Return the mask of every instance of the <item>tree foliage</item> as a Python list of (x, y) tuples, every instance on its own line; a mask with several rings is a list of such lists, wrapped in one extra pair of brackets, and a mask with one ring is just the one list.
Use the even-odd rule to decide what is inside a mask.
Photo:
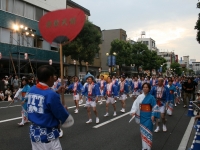
[(114, 51), (115, 52), (117, 53), (116, 58), (116, 64), (120, 66), (121, 66), (124, 64), (127, 66), (131, 66), (131, 64), (134, 64), (138, 71), (139, 74), (139, 67), (142, 67), (143, 69), (152, 71), (152, 69), (159, 69), (163, 64), (163, 72), (165, 72), (167, 67), (166, 62), (166, 60), (162, 57), (158, 56), (156, 52), (148, 50), (148, 46), (140, 42), (134, 43), (136, 44), (131, 44), (128, 42), (116, 39), (111, 44), (111, 48), (110, 53), (111, 55)]
[(86, 21), (83, 28), (79, 34), (72, 42), (68, 44), (63, 47), (63, 54), (66, 56), (71, 56), (72, 59), (77, 60), (79, 61), (80, 67), (80, 71), (82, 71), (82, 61), (87, 62), (90, 64), (92, 64), (94, 60), (96, 53), (98, 53), (100, 49), (99, 45), (101, 44), (101, 33), (96, 26), (89, 21)]
[(176, 74), (181, 75), (182, 74), (182, 70), (180, 64), (176, 62), (172, 63), (171, 63), (170, 67)]
[(120, 66), (122, 66), (124, 63), (127, 67), (128, 65), (129, 67), (132, 62), (131, 54), (132, 52), (132, 45), (128, 42), (117, 39), (115, 39), (115, 40), (111, 42), (111, 46), (110, 53), (111, 54), (115, 53), (113, 52), (117, 53), (116, 58), (116, 64)]
[[(196, 23), (195, 29), (197, 30), (196, 40), (197, 40), (199, 44), (200, 42), (200, 14), (199, 12), (199, 17)], [(197, 8), (200, 8), (200, 2), (197, 3)]]

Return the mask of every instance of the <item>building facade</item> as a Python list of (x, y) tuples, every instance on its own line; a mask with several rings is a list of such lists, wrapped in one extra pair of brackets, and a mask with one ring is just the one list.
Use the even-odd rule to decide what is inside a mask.
[[(38, 22), (43, 15), (50, 11), (58, 9), (62, 9), (66, 8), (66, 0), (56, 0), (58, 1), (52, 0), (45, 1), (37, 0), (0, 0), (0, 19), (1, 17), (0, 26), (0, 51), (2, 55), (2, 59), (0, 60), (0, 64), (1, 73), (6, 74), (14, 74), (16, 69), (17, 74), (36, 73), (37, 67), (38, 66), (46, 64), (50, 64), (49, 63), (50, 58), (58, 71), (59, 69), (59, 56), (57, 47), (59, 46), (56, 43), (50, 44), (43, 39), (40, 33), (38, 26)], [(33, 73), (30, 66), (24, 64), (27, 64), (27, 60), (24, 59), (24, 53), (28, 53), (33, 70)], [(63, 64), (66, 65), (66, 63)]]
[(157, 54), (162, 57), (166, 59), (167, 63), (165, 64), (167, 64), (167, 68), (169, 69), (171, 64), (175, 62), (177, 62), (177, 56), (178, 58), (177, 54), (176, 56), (174, 52), (158, 52)]
[(196, 74), (200, 74), (200, 62), (192, 62), (192, 69), (195, 73)]
[(103, 30), (102, 33), (102, 48), (100, 56), (101, 54), (101, 66), (102, 70), (107, 70), (108, 72), (109, 68), (107, 64), (107, 59), (108, 55), (107, 57), (106, 53), (109, 53), (111, 48), (111, 42), (116, 39), (122, 40), (126, 41), (127, 35), (125, 30), (121, 29), (114, 29), (110, 30)]
[(154, 41), (152, 38), (138, 38), (138, 42), (142, 42), (142, 43), (147, 45), (148, 49), (154, 51), (158, 52), (158, 48), (157, 50), (155, 39)]

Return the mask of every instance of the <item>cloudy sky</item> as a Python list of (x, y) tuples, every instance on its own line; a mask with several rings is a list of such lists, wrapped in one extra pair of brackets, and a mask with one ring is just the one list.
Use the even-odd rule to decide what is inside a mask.
[(75, 2), (90, 10), (91, 15), (89, 19), (95, 24), (99, 26), (102, 30), (115, 29), (121, 28), (127, 31), (127, 37), (136, 40), (140, 37), (141, 30), (146, 32), (146, 38), (150, 37), (156, 41), (156, 46), (162, 51), (173, 51), (178, 54), (179, 58), (186, 55), (190, 55), (190, 59), (196, 59), (200, 62), (200, 46), (196, 40), (196, 30), (194, 30), (194, 27), (198, 18), (198, 13), (200, 13), (200, 9), (197, 9), (196, 6), (198, 0), (72, 0)]

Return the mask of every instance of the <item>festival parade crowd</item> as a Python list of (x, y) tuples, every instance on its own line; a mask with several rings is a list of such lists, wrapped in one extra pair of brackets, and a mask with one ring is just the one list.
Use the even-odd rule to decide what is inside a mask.
[[(83, 81), (81, 82), (77, 76), (75, 76), (65, 80), (63, 84), (61, 83), (61, 79), (56, 76), (56, 72), (52, 66), (40, 66), (37, 73), (37, 78), (23, 76), (20, 80), (16, 75), (15, 78), (6, 76), (1, 80), (1, 84), (0, 100), (5, 101), (11, 101), (12, 104), (15, 101), (21, 101), (22, 109), (22, 120), (18, 125), (23, 127), (25, 123), (30, 122), (30, 136), (33, 150), (48, 150), (50, 149), (61, 150), (62, 148), (58, 138), (63, 136), (62, 126), (68, 123), (70, 114), (69, 113), (66, 105), (63, 106), (60, 99), (62, 93), (68, 94), (71, 93), (76, 107), (74, 111), (75, 114), (84, 113), (79, 111), (79, 105), (84, 103), (87, 110), (88, 118), (86, 122), (88, 124), (93, 122), (91, 110), (94, 112), (96, 124), (100, 123), (99, 115), (96, 108), (98, 103), (99, 107), (101, 107), (105, 100), (106, 105), (104, 118), (110, 115), (117, 116), (116, 110), (120, 109), (121, 113), (130, 112), (131, 117), (140, 125), (140, 129), (142, 142), (142, 150), (150, 150), (152, 146), (153, 132), (157, 133), (161, 131), (167, 132), (167, 124), (171, 122), (169, 118), (166, 122), (166, 115), (176, 115), (172, 112), (178, 105), (182, 105), (183, 109), (188, 108), (189, 101), (200, 101), (200, 91), (197, 91), (198, 87), (199, 77), (179, 76), (174, 75), (170, 77), (153, 75), (151, 76), (139, 76), (127, 77), (123, 75), (117, 77), (113, 75), (106, 78), (102, 75), (95, 77), (89, 73), (85, 76)], [(127, 110), (126, 103), (127, 99), (133, 101), (133, 104), (131, 110)], [(108, 114), (109, 105), (111, 104), (113, 108), (113, 114)], [(121, 108), (116, 107), (117, 102), (121, 103)], [(197, 120), (200, 116), (196, 116)]]

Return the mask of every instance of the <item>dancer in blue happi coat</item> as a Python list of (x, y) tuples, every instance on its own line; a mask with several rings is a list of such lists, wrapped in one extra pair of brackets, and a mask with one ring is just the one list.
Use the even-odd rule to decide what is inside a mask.
[(131, 113), (132, 116), (136, 116), (136, 122), (139, 123), (140, 123), (140, 129), (142, 141), (142, 150), (151, 150), (152, 145), (153, 131), (153, 125), (155, 118), (160, 118), (160, 114), (158, 106), (157, 106), (155, 98), (150, 94), (151, 86), (149, 83), (144, 83), (142, 87), (143, 89), (143, 93), (137, 97), (137, 98), (134, 102), (130, 113)]
[[(169, 95), (169, 90), (167, 86), (163, 86), (163, 80), (164, 82), (163, 78), (159, 78), (158, 81), (158, 85), (154, 86), (151, 90), (151, 94), (153, 95), (156, 100), (157, 104), (159, 107), (160, 113), (161, 111), (161, 115), (163, 126), (163, 131), (165, 132), (167, 131), (166, 122), (165, 115), (166, 107), (168, 107)], [(156, 121), (156, 126), (157, 126), (154, 132), (159, 132), (160, 130), (159, 123), (160, 122)]]
[(103, 116), (105, 117), (109, 116), (108, 109), (110, 103), (112, 104), (114, 109), (114, 113), (113, 116), (116, 116), (116, 108), (115, 101), (118, 95), (118, 86), (115, 85), (112, 81), (111, 76), (108, 76), (107, 79), (107, 84), (105, 88), (104, 89), (103, 95), (105, 96), (106, 100), (106, 114)]
[(72, 90), (73, 92), (73, 99), (75, 103), (76, 109), (75, 108), (74, 113), (76, 113), (77, 114), (79, 110), (79, 102), (80, 96), (79, 96), (82, 92), (83, 91), (83, 87), (81, 83), (79, 82), (79, 78), (76, 76), (74, 76), (74, 83), (72, 84), (68, 87), (67, 88), (68, 90)]
[(127, 82), (126, 83), (125, 78), (123, 75), (120, 79), (121, 81), (118, 86), (119, 100), (121, 101), (122, 109), (120, 110), (123, 114), (125, 111), (125, 100), (127, 99), (129, 92), (129, 88)]
[(106, 85), (106, 81), (104, 80), (104, 76), (102, 75), (101, 74), (100, 79), (97, 83), (100, 89), (100, 94), (102, 95), (99, 96), (100, 98), (99, 104), (101, 105), (103, 103), (102, 98), (103, 100), (103, 92)]
[(94, 83), (94, 78), (92, 74), (88, 73), (85, 78), (86, 78), (87, 82), (87, 83), (84, 88), (82, 94), (83, 95), (86, 97), (86, 102), (87, 112), (89, 120), (85, 123), (89, 124), (92, 123), (91, 111), (90, 108), (92, 108), (94, 113), (96, 117), (96, 123), (99, 123), (99, 119), (97, 110), (96, 109), (96, 104), (98, 101), (98, 97), (100, 94), (100, 90), (98, 84)]
[(167, 110), (167, 114), (171, 116), (173, 111), (173, 106), (174, 108), (175, 101), (176, 87), (172, 84), (172, 80), (169, 80), (168, 83), (167, 87), (169, 88), (169, 98)]
[(151, 87), (156, 86), (158, 82), (158, 80), (157, 80), (155, 75), (153, 75), (151, 81), (150, 79), (150, 83)]
[(132, 82), (131, 88), (133, 92), (133, 99), (134, 101), (139, 94), (140, 94), (141, 90), (141, 82), (139, 82), (138, 77), (135, 76), (135, 77)]

